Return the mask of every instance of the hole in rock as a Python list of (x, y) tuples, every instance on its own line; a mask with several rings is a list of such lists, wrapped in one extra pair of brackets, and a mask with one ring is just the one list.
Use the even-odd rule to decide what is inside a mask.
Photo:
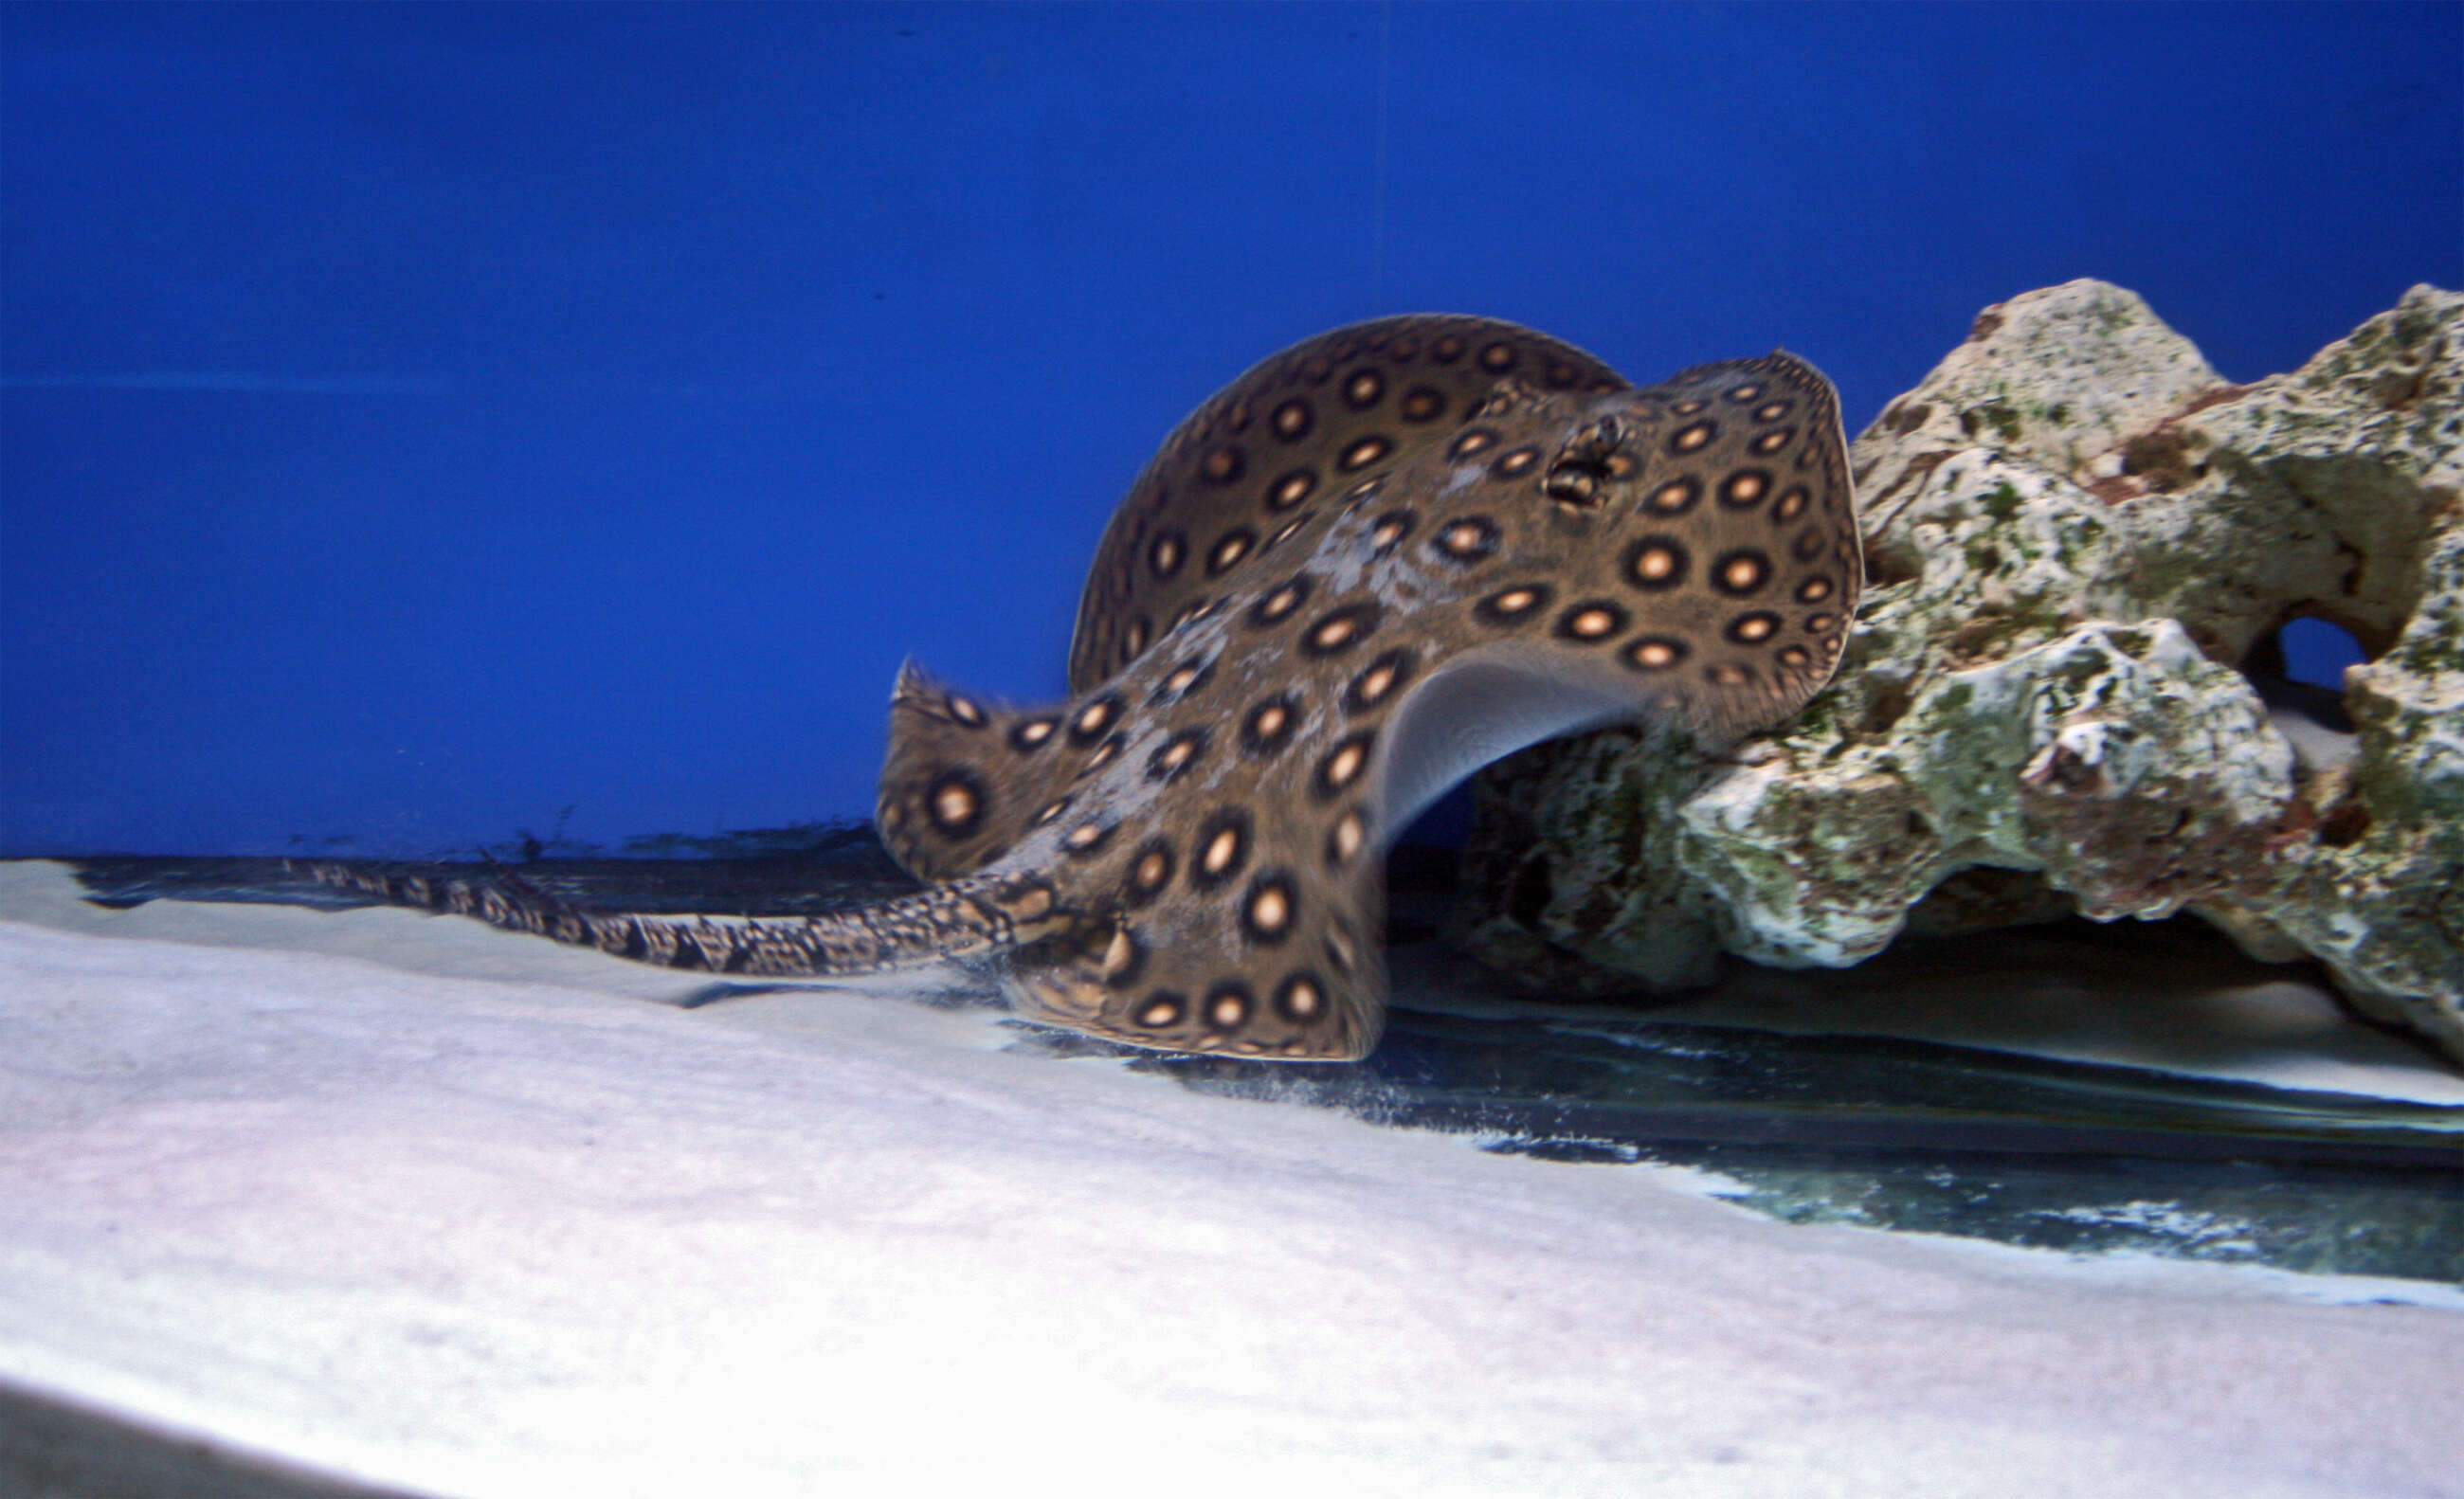
[(2343, 670), (2365, 661), (2369, 656), (2351, 630), (2320, 616), (2298, 616), (2257, 638), (2239, 665), (2271, 711), (2296, 714), (2337, 733), (2351, 733), (2353, 725), (2343, 696)]
[(1513, 921), (1527, 928), (1535, 927), (1549, 905), (1553, 893), (1550, 869), (1546, 855), (1535, 853), (1527, 858), (1514, 873), (1507, 897), (1507, 914)]
[(2320, 819), (2314, 834), (2318, 842), (2335, 848), (2347, 848), (2361, 841), (2367, 833), (2374, 820), (2367, 805), (2356, 799), (2348, 799), (2332, 807)]
[(1898, 548), (1868, 547), (1865, 553), (1865, 584), (1868, 588), (1877, 590), (1920, 578), (1923, 571), (1913, 559)]
[(2277, 633), (2280, 655), (2288, 677), (2341, 692), (2344, 668), (2362, 663), (2365, 657), (2358, 639), (2348, 630), (2323, 618), (2302, 617), (2289, 622)]
[(1858, 729), (1863, 735), (1878, 738), (1887, 734), (1912, 705), (1912, 695), (1904, 680), (1880, 677), (1869, 687), (1865, 710)]

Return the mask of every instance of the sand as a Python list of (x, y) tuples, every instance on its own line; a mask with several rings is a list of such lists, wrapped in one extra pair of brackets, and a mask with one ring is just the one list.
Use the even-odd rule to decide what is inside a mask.
[(913, 1492), (950, 1484), (1175, 1494), (2193, 1495), (2464, 1494), (2464, 1292), (2147, 1259), (2080, 1259), (1949, 1239), (1769, 1221), (1710, 1198), (1681, 1170), (1561, 1165), (1295, 1106), (1214, 1099), (1105, 1060), (1017, 1051), (998, 1011), (916, 1003), (955, 974), (674, 1009), (695, 981), (415, 914), (158, 903), (121, 914), (82, 906), (58, 865), (0, 865), (0, 1382), (343, 1478), (437, 1495)]

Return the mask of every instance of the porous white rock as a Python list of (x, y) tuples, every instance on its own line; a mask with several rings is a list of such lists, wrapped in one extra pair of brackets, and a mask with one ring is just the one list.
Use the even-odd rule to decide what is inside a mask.
[[(2234, 387), (2128, 291), (2083, 279), (1987, 308), (1966, 342), (1854, 444), (1871, 584), (1838, 677), (1795, 721), (1716, 752), (1660, 728), (1608, 733), (1528, 751), (1484, 776), (1457, 939), (1498, 966), (1564, 991), (1686, 987), (1715, 971), (1721, 951), (1785, 966), (1854, 964), (1910, 930), (1936, 934), (2076, 912), (2099, 920), (2199, 914), (2264, 959), (2318, 959), (2365, 1012), (2411, 1026), (2464, 1060), (2464, 296), (2422, 286), (2290, 375)], [(2371, 657), (2343, 682), (2349, 731), (2262, 696), (2273, 632), (2302, 616), (2347, 628)]]

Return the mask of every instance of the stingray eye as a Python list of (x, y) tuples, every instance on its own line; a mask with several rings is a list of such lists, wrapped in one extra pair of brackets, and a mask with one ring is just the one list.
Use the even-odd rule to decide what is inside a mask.
[(1591, 508), (1602, 503), (1605, 488), (1612, 479), (1620, 476), (1618, 458), (1623, 433), (1615, 418), (1602, 418), (1578, 429), (1553, 456), (1542, 483), (1543, 492), (1560, 504), (1578, 509)]

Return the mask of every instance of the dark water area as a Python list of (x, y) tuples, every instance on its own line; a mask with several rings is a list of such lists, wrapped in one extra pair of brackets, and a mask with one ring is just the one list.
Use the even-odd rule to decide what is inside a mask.
[(1570, 1163), (1686, 1165), (1714, 1175), (1713, 1195), (1780, 1219), (1939, 1233), (2074, 1252), (2129, 1251), (2290, 1269), (2464, 1283), (2464, 1110), (2029, 1057), (1878, 1036), (1808, 1036), (1606, 1016), (1593, 1021), (1464, 1019), (1397, 1009), (1380, 1050), (1356, 1068), (1275, 1070), (1212, 1059), (1135, 1058), (1130, 1064), (1224, 1095), (1303, 1101), (1390, 1124), (1476, 1135), (1487, 1150)]

